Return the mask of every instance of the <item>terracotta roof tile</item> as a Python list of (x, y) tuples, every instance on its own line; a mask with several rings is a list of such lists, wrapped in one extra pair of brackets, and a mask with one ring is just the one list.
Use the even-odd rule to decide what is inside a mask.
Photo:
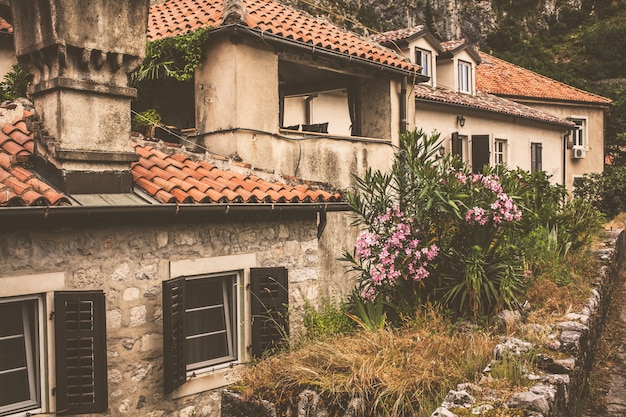
[(375, 34), (369, 37), (374, 41), (382, 44), (396, 42), (406, 40), (412, 37), (420, 34), (425, 33), (426, 29), (425, 25), (419, 25), (408, 28), (402, 28), (402, 29)]
[(11, 24), (6, 21), (3, 17), (0, 17), (0, 34), (4, 33), (7, 34), (12, 34), (13, 32), (13, 28)]
[[(70, 205), (69, 198), (38, 178), (37, 174), (31, 170), (27, 166), (19, 165), (17, 161), (28, 161), (32, 155), (34, 150), (33, 134), (29, 132), (23, 119), (18, 117), (13, 123), (5, 123), (0, 132), (0, 207), (9, 206), (36, 206), (47, 205), (51, 206)], [(24, 110), (23, 117), (29, 117), (31, 113)]]
[[(341, 196), (306, 186), (292, 186), (282, 183), (269, 182), (254, 176), (247, 176), (233, 171), (224, 171), (205, 161), (196, 162), (180, 153), (169, 156), (149, 145), (134, 144), (135, 149), (140, 158), (131, 168), (136, 185), (161, 202), (190, 203), (273, 203), (290, 202), (294, 203), (317, 202), (333, 202), (341, 200)], [(161, 169), (165, 166), (166, 170)]]
[[(349, 56), (357, 57), (380, 64), (410, 72), (418, 73), (419, 67), (397, 53), (378, 44), (327, 22), (272, 0), (240, 0), (245, 10), (245, 25), (251, 29), (259, 31), (261, 36), (266, 33), (271, 34), (300, 43), (306, 44)], [(206, 27), (219, 28), (222, 24), (225, 0), (169, 0), (162, 3), (151, 6), (149, 16), (148, 39), (157, 39), (170, 37), (194, 31)]]
[(572, 102), (590, 103), (604, 105), (609, 105), (612, 101), (607, 98), (570, 86), (498, 58), (483, 52), (478, 52), (483, 62), (477, 67), (476, 76), (477, 88), (485, 92), (501, 96), (516, 98), (530, 98)]
[[(247, 203), (251, 204), (289, 202), (299, 203), (314, 202), (332, 202), (341, 201), (341, 196), (302, 185), (293, 188), (281, 182), (275, 183), (232, 171), (225, 171), (206, 161), (194, 162), (191, 158), (180, 153), (169, 155), (150, 146), (134, 144), (135, 152), (140, 156), (139, 161), (132, 165), (132, 174), (136, 186), (161, 203), (196, 204), (227, 203)], [(12, 123), (5, 123), (0, 130), (0, 207), (12, 206), (71, 205), (71, 200), (48, 184), (26, 165), (17, 163), (21, 161), (28, 161), (32, 155), (34, 146), (33, 134), (29, 132), (23, 118), (18, 118)], [(24, 112), (24, 117), (30, 116), (31, 112)]]
[(418, 100), (424, 100), (462, 106), (490, 112), (514, 116), (558, 125), (569, 128), (573, 127), (573, 123), (569, 121), (527, 106), (490, 94), (478, 91), (476, 95), (465, 94), (441, 87), (434, 88), (426, 85), (415, 85), (415, 95)]

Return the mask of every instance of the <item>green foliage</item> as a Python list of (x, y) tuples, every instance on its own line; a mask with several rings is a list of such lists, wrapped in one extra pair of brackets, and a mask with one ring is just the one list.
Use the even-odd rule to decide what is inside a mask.
[(597, 173), (585, 175), (575, 189), (575, 195), (585, 199), (594, 207), (606, 215), (611, 218), (620, 213), (626, 211), (626, 166), (607, 165), (602, 175)]
[(345, 315), (355, 322), (358, 326), (367, 331), (374, 331), (382, 329), (385, 327), (387, 314), (383, 312), (383, 301), (382, 297), (379, 297), (374, 300), (365, 300), (354, 292), (351, 297), (352, 304), (356, 312), (355, 314), (349, 313)]
[(323, 300), (321, 305), (316, 309), (309, 305), (305, 305), (304, 318), (304, 325), (307, 331), (307, 335), (314, 338), (322, 338), (328, 336), (334, 336), (349, 333), (353, 331), (354, 327), (353, 323), (346, 314), (346, 309), (342, 306)]
[(9, 100), (13, 100), (20, 97), (26, 97), (27, 87), (33, 77), (28, 73), (21, 69), (18, 65), (14, 65), (11, 71), (6, 74), (3, 81), (0, 84), (0, 101)]
[(131, 126), (132, 131), (138, 132), (146, 136), (152, 136), (154, 132), (154, 127), (161, 124), (161, 117), (155, 109), (150, 109), (134, 115), (133, 114)]
[(195, 68), (200, 64), (203, 54), (203, 46), (207, 39), (212, 28), (203, 28), (186, 34), (150, 41), (146, 45), (146, 57), (139, 69), (131, 74), (131, 79), (133, 83), (138, 84), (144, 81), (150, 81), (169, 78), (181, 81), (188, 81), (193, 79)]

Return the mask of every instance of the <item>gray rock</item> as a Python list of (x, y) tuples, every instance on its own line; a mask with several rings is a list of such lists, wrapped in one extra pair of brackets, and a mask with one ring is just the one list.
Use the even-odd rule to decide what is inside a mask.
[(431, 417), (457, 417), (457, 415), (451, 412), (451, 411), (444, 407), (438, 407), (431, 415)]
[(524, 392), (516, 393), (511, 396), (507, 402), (508, 407), (513, 408), (522, 409), (539, 412), (545, 415), (550, 412), (550, 407), (547, 400), (545, 396), (543, 395), (528, 391)]

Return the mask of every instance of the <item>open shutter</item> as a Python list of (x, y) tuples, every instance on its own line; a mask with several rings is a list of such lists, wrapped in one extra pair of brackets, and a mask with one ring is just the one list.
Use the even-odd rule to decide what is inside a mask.
[(163, 333), (164, 355), (164, 390), (165, 394), (169, 394), (179, 387), (184, 384), (186, 372), (184, 358), (184, 320), (185, 310), (184, 303), (185, 281), (184, 277), (169, 280), (163, 282)]
[(55, 292), (55, 308), (56, 390), (57, 415), (63, 415), (106, 412), (108, 405), (106, 345), (105, 300), (103, 291), (74, 291), (72, 292)]
[(476, 135), (472, 137), (472, 173), (482, 173), (484, 166), (490, 164), (489, 139), (489, 135)]
[(267, 350), (277, 345), (289, 333), (288, 319), (287, 315), (289, 298), (288, 287), (288, 276), (287, 269), (280, 267), (275, 268), (252, 268), (250, 276), (252, 327), (252, 353), (253, 357), (259, 357)]

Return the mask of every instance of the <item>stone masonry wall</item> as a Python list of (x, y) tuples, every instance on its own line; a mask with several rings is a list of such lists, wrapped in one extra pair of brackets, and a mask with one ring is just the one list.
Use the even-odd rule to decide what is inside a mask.
[[(0, 286), (3, 278), (42, 273), (63, 272), (65, 276), (65, 290), (103, 289), (106, 295), (109, 411), (106, 416), (200, 416), (215, 417), (219, 415), (220, 391), (214, 390), (173, 400), (163, 395), (162, 281), (169, 278), (169, 261), (255, 253), (258, 267), (285, 266), (288, 270), (289, 278), (291, 323), (301, 322), (297, 315), (306, 301), (316, 305), (319, 297), (318, 280), (319, 257), (315, 213), (297, 218), (231, 222), (222, 224), (205, 222), (124, 226), (112, 223), (101, 227), (67, 227), (50, 230), (0, 233)], [(297, 331), (295, 324), (291, 330)]]

